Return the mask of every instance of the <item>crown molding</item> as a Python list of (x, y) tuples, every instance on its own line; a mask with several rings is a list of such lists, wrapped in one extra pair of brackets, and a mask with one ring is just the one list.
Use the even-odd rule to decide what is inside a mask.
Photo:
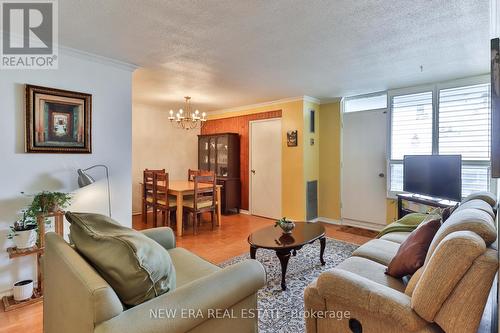
[(277, 100), (258, 103), (229, 108), (215, 110), (206, 112), (210, 115), (222, 114), (247, 110), (261, 107), (272, 106), (280, 104), (289, 103), (299, 101), (305, 101), (314, 103), (319, 104), (324, 104), (321, 100), (316, 98), (303, 95), (305, 96), (299, 96), (286, 98)]
[(310, 102), (318, 104), (322, 104), (322, 101), (320, 99), (313, 97), (304, 95), (303, 98), (304, 101)]
[(211, 115), (221, 114), (235, 112), (240, 111), (244, 111), (250, 109), (262, 107), (271, 106), (279, 104), (294, 102), (303, 100), (303, 96), (298, 96), (300, 97), (293, 97), (282, 99), (271, 101), (252, 104), (245, 105), (236, 107), (221, 109), (216, 110), (212, 111), (208, 111), (208, 114)]
[(133, 64), (102, 56), (88, 52), (68, 47), (62, 45), (58, 45), (59, 53), (71, 56), (85, 60), (90, 60), (102, 64), (115, 67), (127, 71), (132, 72), (140, 66)]

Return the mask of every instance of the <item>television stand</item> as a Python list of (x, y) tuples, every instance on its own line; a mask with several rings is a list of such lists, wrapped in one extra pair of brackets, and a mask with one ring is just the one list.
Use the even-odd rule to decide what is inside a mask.
[(398, 219), (399, 219), (408, 214), (417, 212), (420, 213), (429, 213), (432, 208), (445, 208), (455, 206), (457, 202), (452, 201), (439, 198), (435, 198), (416, 194), (408, 193), (402, 194), (397, 194), (398, 210)]

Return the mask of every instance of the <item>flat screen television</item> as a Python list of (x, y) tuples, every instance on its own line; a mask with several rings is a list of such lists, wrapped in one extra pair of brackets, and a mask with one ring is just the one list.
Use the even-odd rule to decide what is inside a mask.
[(403, 190), (407, 192), (456, 201), (461, 201), (461, 196), (462, 179), (461, 174), (462, 166), (461, 155), (405, 155), (403, 165)]

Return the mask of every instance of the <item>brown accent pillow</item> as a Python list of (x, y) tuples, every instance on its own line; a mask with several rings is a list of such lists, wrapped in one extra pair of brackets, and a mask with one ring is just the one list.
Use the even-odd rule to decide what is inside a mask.
[(458, 207), (459, 205), (459, 203), (458, 203), (454, 206), (447, 207), (443, 209), (441, 215), (442, 219), (442, 223), (444, 223)]
[(395, 256), (390, 263), (385, 273), (396, 278), (401, 278), (405, 276), (414, 274), (419, 268), (423, 266), (429, 248), (434, 236), (440, 227), (441, 225), (441, 219), (433, 219), (423, 223), (409, 235), (407, 239), (401, 244)]

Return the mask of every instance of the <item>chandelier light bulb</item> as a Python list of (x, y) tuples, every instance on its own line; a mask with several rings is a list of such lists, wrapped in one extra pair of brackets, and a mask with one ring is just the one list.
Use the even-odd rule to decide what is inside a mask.
[[(177, 112), (170, 110), (168, 119), (173, 123), (175, 119), (175, 127), (188, 130), (202, 127), (205, 121), (207, 121), (205, 112), (201, 113), (198, 109), (192, 110), (191, 97), (187, 96), (183, 99), (185, 99), (184, 108), (179, 108)], [(203, 115), (203, 119), (201, 119), (201, 115)]]

